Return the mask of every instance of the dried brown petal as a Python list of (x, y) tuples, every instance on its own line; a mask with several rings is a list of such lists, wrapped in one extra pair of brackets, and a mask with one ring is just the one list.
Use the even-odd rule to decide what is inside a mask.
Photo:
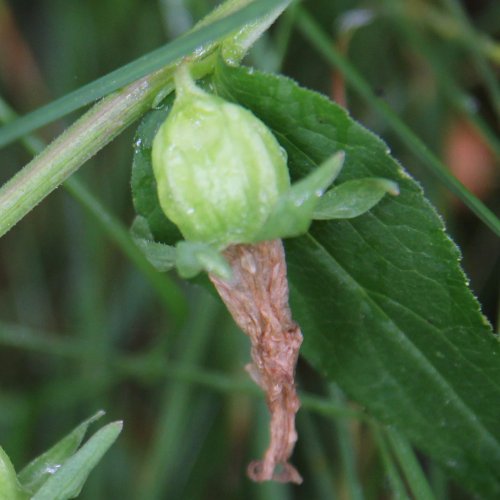
[(254, 381), (265, 391), (267, 403), (271, 414), (270, 433), (270, 444), (262, 461), (254, 461), (248, 466), (248, 476), (255, 481), (275, 480), (281, 482), (302, 483), (302, 477), (288, 461), (292, 453), (297, 437), (295, 426), (295, 415), (300, 405), (295, 388), (294, 376), (302, 335), (298, 325), (292, 321), (288, 301), (288, 287), (284, 249), (280, 239), (251, 245), (232, 245), (223, 252), (233, 271), (232, 281), (225, 281), (213, 275), (210, 278), (239, 327), (251, 338), (253, 364), (246, 367)]

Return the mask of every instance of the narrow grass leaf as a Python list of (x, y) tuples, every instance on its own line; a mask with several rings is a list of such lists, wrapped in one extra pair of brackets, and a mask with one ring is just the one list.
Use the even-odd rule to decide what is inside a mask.
[(60, 465), (32, 498), (32, 500), (65, 500), (76, 497), (80, 492), (89, 474), (97, 464), (105, 453), (117, 438), (121, 431), (123, 426), (122, 422), (114, 422), (105, 426), (94, 434), (76, 453)]
[(48, 450), (37, 457), (21, 470), (18, 477), (22, 485), (32, 493), (37, 492), (46, 481), (53, 476), (54, 472), (60, 468), (61, 464), (74, 454), (80, 445), (90, 425), (104, 415), (105, 411), (99, 411), (79, 425), (72, 431)]
[(257, 0), (237, 11), (178, 38), (162, 47), (151, 52), (95, 81), (80, 88), (16, 120), (0, 129), (0, 147), (4, 146), (25, 135), (123, 87), (136, 80), (176, 61), (181, 58), (201, 49), (208, 50), (208, 46), (213, 42), (226, 36), (242, 26), (263, 16), (287, 2), (283, 0)]
[(390, 107), (376, 96), (368, 84), (358, 72), (335, 47), (334, 43), (304, 9), (299, 8), (300, 14), (297, 19), (297, 25), (303, 34), (326, 60), (341, 71), (349, 83), (362, 98), (367, 101), (370, 106), (378, 112), (413, 153), (423, 161), (425, 166), (453, 193), (471, 209), (483, 223), (489, 227), (495, 234), (500, 236), (500, 219), (462, 184), (459, 180), (454, 177), (440, 159), (433, 154), (427, 147), (396, 114)]
[(395, 429), (391, 428), (386, 431), (389, 443), (397, 459), (404, 474), (409, 487), (415, 500), (435, 500), (435, 496), (430, 486), (419, 462), (411, 446), (405, 438)]

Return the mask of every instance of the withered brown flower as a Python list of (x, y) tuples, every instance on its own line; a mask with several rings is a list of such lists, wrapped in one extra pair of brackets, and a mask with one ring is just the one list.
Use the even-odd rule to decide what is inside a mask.
[(233, 274), (231, 280), (224, 280), (217, 276), (210, 274), (210, 278), (237, 324), (250, 338), (252, 347), (251, 352), (253, 363), (246, 367), (253, 380), (265, 391), (267, 404), (271, 414), (270, 433), (270, 444), (262, 460), (252, 462), (248, 468), (248, 476), (255, 481), (275, 480), (281, 482), (301, 483), (302, 479), (295, 467), (288, 462), (297, 439), (295, 424), (295, 417), (300, 405), (295, 386), (294, 376), (302, 335), (299, 327), (292, 319), (288, 301), (288, 286), (286, 264), (283, 245), (280, 239), (253, 244), (230, 245), (223, 253), (232, 268)]

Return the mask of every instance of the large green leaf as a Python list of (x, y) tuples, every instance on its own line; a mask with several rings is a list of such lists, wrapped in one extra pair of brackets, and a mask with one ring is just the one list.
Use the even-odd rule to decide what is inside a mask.
[[(500, 347), (471, 292), (459, 264), (459, 251), (445, 233), (442, 222), (424, 197), (421, 189), (390, 155), (387, 147), (381, 140), (350, 118), (344, 110), (320, 95), (301, 88), (290, 79), (219, 65), (213, 77), (213, 88), (224, 97), (248, 108), (271, 127), (288, 154), (291, 177), (299, 180), (338, 150), (346, 151), (345, 165), (338, 179), (339, 183), (369, 177), (390, 179), (399, 185), (400, 196), (385, 198), (367, 213), (354, 219), (315, 222), (306, 236), (286, 241), (293, 313), (304, 331), (303, 355), (328, 378), (336, 381), (374, 416), (402, 431), (411, 441), (441, 464), (459, 481), (485, 498), (497, 498), (500, 494), (500, 372)], [(150, 163), (150, 141), (165, 114), (153, 113), (146, 118), (139, 132), (133, 179), (134, 198), (138, 214), (146, 216), (156, 240), (171, 244), (177, 239), (159, 208)]]
[(459, 264), (460, 253), (444, 231), (442, 222), (425, 198), (420, 188), (398, 165), (383, 142), (349, 117), (344, 110), (320, 95), (301, 88), (288, 79), (220, 65), (217, 69), (213, 83), (220, 94), (247, 107), (271, 127), (288, 153), (292, 177), (301, 177), (338, 150), (346, 151), (346, 162), (339, 181), (365, 177), (381, 177), (395, 180), (401, 189), (399, 197), (387, 197), (368, 213), (355, 219), (315, 223), (307, 236), (286, 241), (294, 316), (301, 324), (305, 338), (303, 352), (307, 359), (328, 377), (336, 381), (355, 399), (382, 421), (398, 427), (420, 448), (446, 467), (456, 479), (485, 498), (500, 498), (500, 347), (471, 292)]

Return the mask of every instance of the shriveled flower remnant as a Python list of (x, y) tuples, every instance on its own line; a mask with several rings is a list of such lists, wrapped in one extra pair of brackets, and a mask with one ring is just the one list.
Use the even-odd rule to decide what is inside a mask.
[(288, 302), (288, 287), (283, 246), (280, 239), (269, 239), (264, 230), (272, 236), (274, 228), (264, 228), (284, 194), (291, 190), (285, 154), (268, 128), (250, 112), (241, 107), (204, 92), (194, 84), (187, 69), (182, 67), (176, 77), (176, 100), (169, 116), (158, 132), (153, 145), (153, 167), (157, 181), (160, 204), (168, 217), (177, 224), (186, 240), (178, 248), (178, 267), (181, 274), (189, 277), (203, 268), (209, 271), (209, 276), (238, 325), (251, 338), (253, 363), (247, 367), (252, 378), (265, 392), (271, 415), (271, 442), (263, 460), (251, 463), (247, 472), (254, 481), (273, 480), (300, 483), (303, 479), (288, 461), (296, 441), (295, 416), (300, 404), (295, 391), (294, 373), (302, 337), (300, 330), (291, 318)]
[[(288, 286), (285, 257), (281, 238), (299, 236), (307, 231), (313, 219), (328, 219), (355, 216), (371, 208), (384, 193), (394, 188), (394, 183), (381, 179), (377, 180), (380, 197), (370, 197), (370, 202), (352, 203), (352, 196), (368, 185), (362, 180), (347, 182), (323, 194), (340, 172), (345, 156), (340, 151), (293, 186), (290, 182), (286, 154), (268, 127), (247, 109), (204, 91), (195, 84), (186, 65), (181, 65), (175, 75), (176, 97), (170, 113), (159, 129), (153, 142), (152, 164), (158, 192), (158, 200), (165, 215), (176, 224), (185, 239), (172, 247), (161, 244), (162, 268), (176, 267), (182, 277), (191, 278), (201, 271), (206, 271), (237, 324), (251, 338), (253, 363), (246, 367), (253, 380), (264, 390), (271, 415), (270, 443), (263, 460), (250, 463), (248, 474), (255, 481), (271, 480), (302, 483), (302, 477), (289, 462), (296, 440), (295, 417), (300, 405), (296, 392), (294, 374), (302, 337), (299, 327), (293, 322), (288, 303)], [(149, 247), (158, 258), (158, 243), (139, 238), (138, 243), (147, 255)]]
[(301, 330), (292, 320), (288, 303), (288, 286), (285, 257), (282, 243), (279, 239), (250, 245), (241, 244), (229, 246), (223, 253), (231, 266), (233, 273), (232, 279), (225, 280), (213, 275), (209, 276), (238, 326), (251, 338), (253, 363), (246, 366), (251, 377), (266, 393), (267, 404), (271, 413), (270, 435), (271, 441), (263, 461), (254, 461), (249, 465), (248, 474), (254, 481), (274, 480), (285, 482), (302, 483), (302, 477), (288, 461), (292, 453), (297, 437), (295, 426), (295, 415), (300, 405), (295, 389), (294, 374), (302, 338)]

